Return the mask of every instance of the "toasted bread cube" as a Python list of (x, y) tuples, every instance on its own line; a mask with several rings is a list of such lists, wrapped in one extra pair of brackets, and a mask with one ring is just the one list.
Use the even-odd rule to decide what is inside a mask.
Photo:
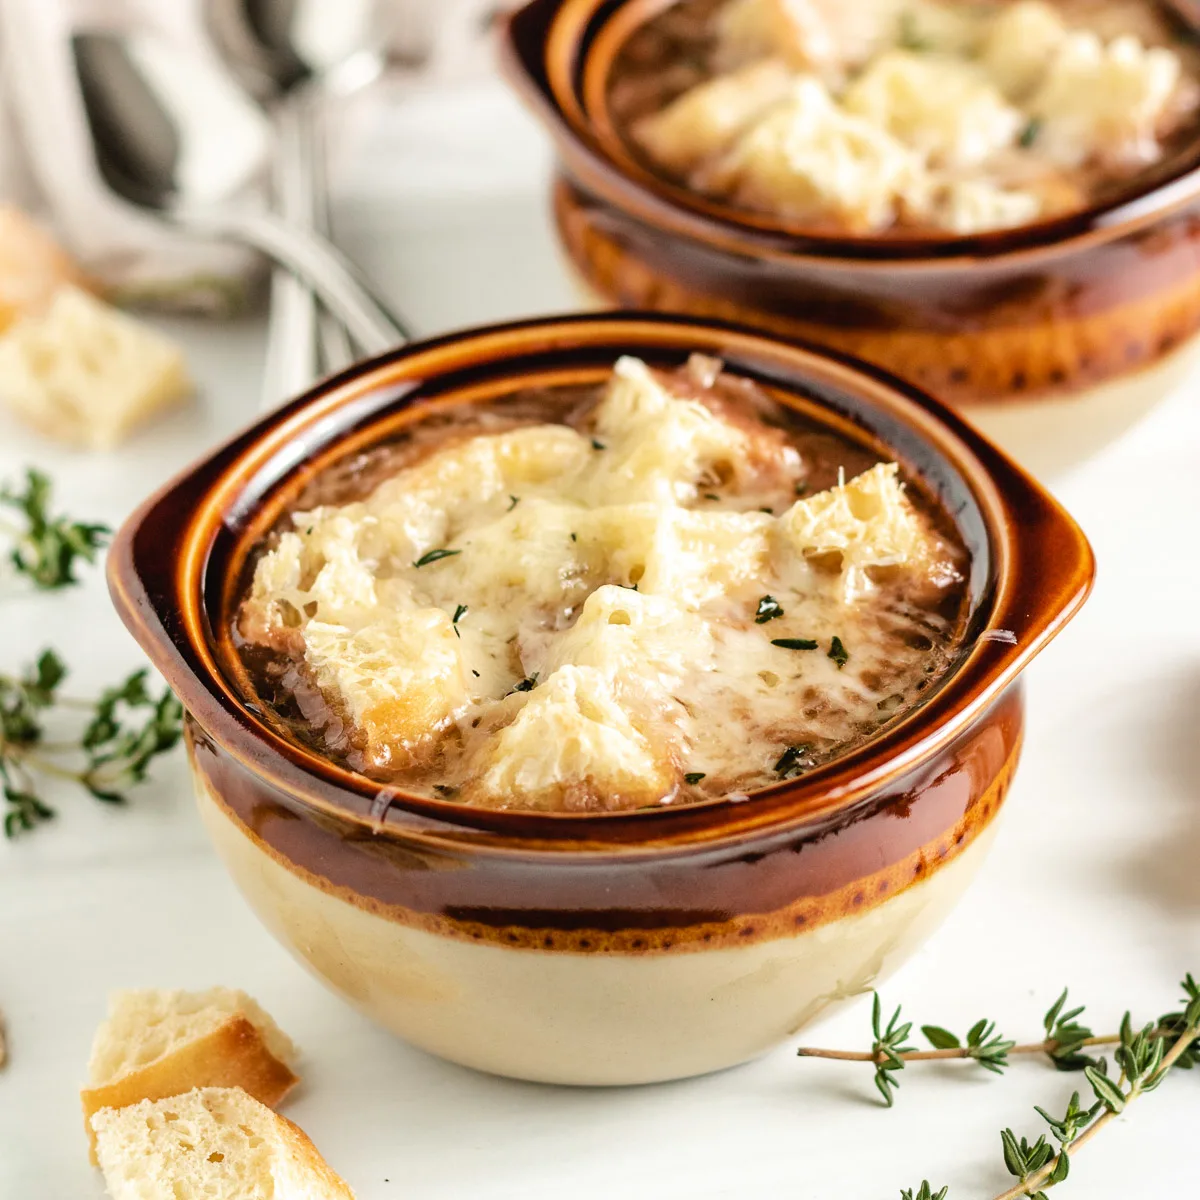
[[(1069, 32), (1058, 47), (1041, 84), (1028, 103), (1028, 108), (1041, 123), (1037, 139), (1038, 150), (1060, 166), (1073, 169), (1091, 160), (1126, 169), (1153, 161), (1160, 152), (1159, 138), (1183, 115), (1180, 94), (1182, 67), (1178, 54), (1161, 47), (1146, 48), (1136, 37), (1125, 35), (1105, 44), (1090, 30)], [(1189, 108), (1195, 108), (1194, 90)]]
[(804, 558), (833, 559), (846, 581), (847, 593), (853, 595), (867, 582), (863, 572), (869, 568), (919, 565), (929, 560), (929, 538), (922, 521), (904, 495), (897, 464), (879, 464), (846, 483), (797, 501), (777, 522), (790, 550)]
[(592, 525), (606, 541), (610, 577), (649, 595), (666, 597), (691, 610), (757, 576), (764, 568), (769, 551), (768, 536), (772, 517), (758, 512), (701, 511), (641, 504), (596, 510)]
[(637, 677), (653, 685), (669, 689), (690, 670), (705, 663), (711, 656), (712, 632), (707, 623), (686, 611), (672, 600), (611, 584), (598, 588), (587, 599), (574, 626), (553, 647), (552, 652), (541, 673), (546, 676), (566, 664), (596, 669), (619, 684)]
[(852, 83), (842, 99), (845, 108), (885, 130), (935, 164), (951, 168), (970, 167), (983, 161), (996, 151), (1012, 144), (1027, 121), (1021, 112), (1007, 103), (1000, 91), (976, 65), (949, 57), (904, 51), (891, 51), (874, 60)]
[(201, 992), (151, 989), (115, 992), (110, 998), (108, 1016), (96, 1032), (89, 1064), (89, 1084), (80, 1090), (85, 1123), (95, 1151), (90, 1119), (101, 1108), (119, 1108), (145, 1100), (155, 1100), (197, 1087), (240, 1087), (268, 1106), (275, 1107), (299, 1080), (294, 1072), (296, 1048), (258, 1004), (243, 992), (220, 987)]
[(920, 208), (929, 183), (919, 155), (877, 124), (840, 108), (820, 81), (809, 76), (794, 83), (791, 94), (755, 125), (698, 182), (701, 186), (728, 195), (746, 206), (777, 212), (787, 217), (819, 223), (835, 220), (855, 232), (865, 233), (890, 226), (905, 208)]
[(1037, 220), (1045, 211), (1043, 197), (1038, 191), (1000, 188), (985, 180), (955, 180), (939, 190), (934, 207), (935, 219), (940, 226), (958, 234), (966, 235), (989, 230), (1018, 227)]
[(461, 649), (449, 616), (441, 609), (429, 608), (381, 615), (378, 620), (357, 630), (313, 620), (304, 627), (305, 656), (319, 686), (339, 706), (365, 738), (367, 759), (376, 767), (404, 767), (416, 761), (422, 751), (467, 700)]
[(205, 1088), (120, 1109), (104, 1108), (93, 1117), (99, 1161), (111, 1200), (355, 1200), (353, 1191), (327, 1164), (302, 1130), (237, 1088)]
[(887, 39), (906, 0), (794, 0), (734, 0), (720, 11), (714, 24), (722, 58), (731, 64), (771, 54), (783, 55), (792, 66), (836, 78), (864, 63)]
[(984, 39), (981, 54), (982, 64), (1005, 95), (1011, 99), (1021, 99), (1030, 94), (1040, 83), (1055, 53), (1067, 35), (1067, 25), (1055, 6), (1042, 0), (1018, 0), (1005, 6), (990, 24)]
[(606, 675), (594, 667), (562, 666), (529, 693), (528, 700), (511, 723), (494, 736), (485, 747), (475, 778), (464, 791), (464, 799), (484, 806), (529, 808), (551, 811), (576, 811), (634, 808), (655, 802), (670, 790), (676, 772), (664, 748), (655, 748), (637, 728), (615, 697)]
[(607, 393), (596, 411), (596, 429), (600, 447), (593, 455), (583, 484), (586, 499), (597, 505), (648, 502), (670, 505), (694, 501), (701, 487), (750, 474), (750, 449), (745, 433), (722, 420), (697, 400), (679, 398), (639, 359), (625, 356), (617, 361)]
[(56, 439), (93, 448), (110, 448), (120, 442), (132, 428), (186, 396), (192, 390), (182, 352), (165, 337), (78, 288), (67, 286), (60, 288), (45, 314), (21, 318), (0, 339), (0, 402), (7, 404), (17, 415)]
[(573, 429), (557, 425), (535, 425), (500, 434), (479, 436), (448, 446), (384, 482), (365, 502), (366, 510), (377, 520), (388, 551), (400, 565), (408, 565), (430, 550), (444, 547), (461, 526), (490, 512), (503, 513), (511, 494), (552, 481), (566, 483), (586, 465), (590, 454), (590, 443)]
[(658, 164), (682, 176), (706, 159), (726, 150), (757, 117), (787, 94), (792, 74), (778, 59), (769, 59), (714, 78), (684, 93), (661, 110), (639, 120), (633, 130), (634, 138)]

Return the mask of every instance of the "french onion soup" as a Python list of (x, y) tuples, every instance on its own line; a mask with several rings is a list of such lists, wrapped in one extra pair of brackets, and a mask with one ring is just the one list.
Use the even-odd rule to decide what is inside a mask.
[(683, 0), (649, 21), (628, 40), (609, 84), (613, 112), (627, 138), (659, 173), (705, 195), (831, 234), (971, 234), (1024, 225), (1102, 202), (1196, 138), (1200, 72), (1196, 40), (1152, 0)]
[(917, 705), (949, 668), (964, 634), (968, 555), (936, 501), (865, 445), (806, 418), (711, 359), (694, 356), (682, 369), (664, 373), (626, 356), (599, 387), (527, 391), (483, 407), (465, 404), (428, 415), (398, 439), (323, 472), (258, 549), (235, 620), (235, 640), (257, 692), (299, 739), (360, 773), (400, 789), (468, 805), (570, 812), (603, 812), (741, 796), (796, 776), (855, 747)]

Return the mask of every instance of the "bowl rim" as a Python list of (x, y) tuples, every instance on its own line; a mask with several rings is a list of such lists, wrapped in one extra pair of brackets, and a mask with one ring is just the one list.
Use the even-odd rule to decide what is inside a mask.
[[(669, 227), (681, 236), (758, 257), (796, 262), (811, 259), (847, 267), (895, 269), (965, 267), (1051, 255), (1120, 237), (1157, 222), (1200, 197), (1200, 138), (1168, 169), (1155, 176), (1152, 169), (1108, 199), (1061, 216), (1012, 228), (974, 234), (891, 238), (817, 233), (797, 224), (710, 199), (653, 171), (630, 153), (601, 106), (600, 129), (594, 119), (597, 101), (619, 47), (614, 27), (623, 43), (635, 29), (678, 0), (531, 0), (501, 20), (501, 61), (509, 80), (548, 126), (566, 165), (600, 195), (653, 225)], [(626, 30), (623, 15), (631, 9), (645, 13)]]
[[(978, 719), (1081, 606), (1092, 586), (1095, 558), (1080, 528), (1048, 492), (950, 410), (917, 388), (848, 356), (718, 321), (659, 314), (611, 312), (534, 318), (462, 331), (408, 345), (354, 366), (252, 424), (166, 483), (122, 524), (109, 551), (107, 574), (116, 611), (205, 735), (251, 772), (308, 808), (379, 838), (413, 839), (497, 852), (672, 853), (839, 817), (930, 760)], [(222, 669), (210, 617), (213, 590), (226, 594), (230, 579), (209, 577), (219, 540), (237, 539), (267, 496), (320, 451), (374, 427), (396, 411), (422, 414), (421, 386), (458, 377), (469, 381), (482, 367), (513, 376), (513, 391), (535, 361), (611, 363), (621, 352), (680, 361), (693, 351), (715, 354), (804, 397), (806, 385), (839, 388), (852, 404), (887, 421), (960, 477), (981, 514), (994, 573), (981, 605), (976, 639), (926, 702), (859, 748), (795, 780), (756, 792), (749, 801), (723, 799), (635, 812), (572, 814), (483, 809), (401, 792), (347, 770), (279, 733), (238, 690)]]

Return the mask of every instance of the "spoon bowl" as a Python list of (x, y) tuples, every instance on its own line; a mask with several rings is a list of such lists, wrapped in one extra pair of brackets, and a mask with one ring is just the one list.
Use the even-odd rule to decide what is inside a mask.
[(248, 206), (245, 198), (267, 165), (269, 142), (267, 117), (228, 78), (199, 59), (189, 57), (156, 35), (87, 32), (75, 36), (71, 46), (98, 167), (107, 184), (128, 202), (157, 213), (183, 231), (236, 241), (252, 246), (306, 280), (367, 353), (379, 353), (407, 340), (402, 326), (349, 263), (327, 240)]

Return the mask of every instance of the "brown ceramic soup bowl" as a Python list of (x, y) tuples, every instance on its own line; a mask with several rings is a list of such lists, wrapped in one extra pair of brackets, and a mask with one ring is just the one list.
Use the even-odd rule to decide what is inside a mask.
[[(575, 1084), (631, 1084), (695, 1075), (748, 1060), (785, 1039), (837, 1001), (870, 988), (926, 937), (959, 896), (986, 851), (1019, 754), (1023, 723), (1021, 670), (1083, 603), (1094, 573), (1091, 552), (1079, 529), (1047, 493), (957, 417), (911, 387), (853, 361), (723, 324), (648, 314), (549, 319), (458, 334), (408, 347), (350, 370), (236, 436), (145, 503), (120, 530), (108, 562), (112, 592), (120, 615), (186, 705), (189, 754), (203, 819), (234, 878), (264, 923), (311, 971), (371, 1018), (423, 1049), (475, 1068), (526, 1079)], [(942, 504), (970, 553), (968, 635), (951, 670), (919, 706), (861, 747), (803, 776), (740, 799), (613, 814), (556, 814), (478, 809), (383, 787), (304, 748), (254, 695), (233, 643), (232, 620), (254, 546), (312, 477), (449, 404), (482, 403), (533, 386), (598, 383), (621, 354), (636, 354), (655, 367), (677, 367), (693, 353), (715, 356), (792, 408), (891, 459)]]
[(1200, 143), (1169, 156), (1110, 202), (1032, 225), (974, 236), (853, 237), (824, 235), (703, 196), (656, 173), (625, 135), (610, 105), (610, 84), (623, 48), (637, 30), (677, 0), (531, 0), (505, 26), (507, 72), (553, 138), (558, 160), (552, 209), (570, 265), (591, 297), (605, 303), (736, 320), (785, 337), (807, 340), (862, 357), (969, 411), (970, 418), (1036, 470), (1076, 462), (1127, 427), (1176, 383), (1195, 356), (1187, 353), (1200, 322)]

